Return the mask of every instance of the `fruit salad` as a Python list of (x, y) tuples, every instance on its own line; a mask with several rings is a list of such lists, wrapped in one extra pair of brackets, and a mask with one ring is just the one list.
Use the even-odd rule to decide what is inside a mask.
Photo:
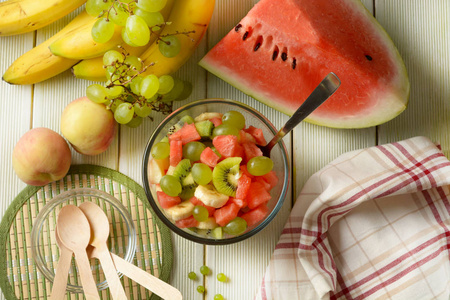
[(267, 217), (269, 210), (267, 204), (271, 198), (270, 191), (278, 184), (278, 178), (273, 169), (273, 161), (268, 157), (264, 157), (258, 145), (266, 145), (262, 129), (246, 125), (244, 116), (237, 111), (230, 111), (224, 114), (215, 112), (206, 112), (194, 117), (186, 115), (170, 128), (167, 136), (152, 146), (148, 169), (148, 176), (150, 185), (155, 193), (159, 204), (167, 217), (175, 223), (177, 227), (190, 229), (198, 234), (215, 239), (239, 235), (254, 227)]

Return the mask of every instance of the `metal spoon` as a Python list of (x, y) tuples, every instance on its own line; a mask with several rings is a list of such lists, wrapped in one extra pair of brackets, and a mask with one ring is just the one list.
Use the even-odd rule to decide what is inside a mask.
[(53, 300), (60, 300), (64, 299), (68, 279), (68, 275), (71, 263), (73, 252), (66, 247), (64, 245), (61, 241), (58, 235), (57, 226), (55, 229), (55, 236), (56, 242), (60, 250), (60, 255), (56, 269), (50, 299)]
[(316, 109), (324, 102), (337, 90), (341, 83), (339, 79), (333, 72), (329, 73), (313, 91), (304, 102), (297, 110), (289, 119), (286, 123), (278, 132), (267, 145), (263, 146), (259, 146), (264, 156), (270, 157), (270, 152), (273, 147), (287, 134)]
[(90, 268), (90, 264), (87, 256), (86, 249), (90, 240), (90, 226), (88, 221), (84, 214), (77, 206), (71, 205), (65, 205), (61, 210), (58, 216), (57, 224), (59, 237), (64, 246), (66, 247), (74, 253), (80, 276), (81, 281), (86, 299), (89, 300), (93, 299), (98, 300), (100, 299), (96, 285)]
[(90, 225), (91, 231), (91, 235), (89, 243), (91, 245), (97, 250), (97, 257), (100, 261), (113, 299), (118, 300), (125, 300), (128, 299), (118, 276), (117, 271), (111, 257), (110, 252), (107, 246), (107, 242), (110, 232), (109, 221), (103, 210), (95, 204), (91, 202), (85, 202), (79, 205), (79, 209), (84, 213)]

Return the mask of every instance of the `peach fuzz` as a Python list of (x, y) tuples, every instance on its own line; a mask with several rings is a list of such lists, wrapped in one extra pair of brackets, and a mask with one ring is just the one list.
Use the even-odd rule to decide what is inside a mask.
[(19, 178), (24, 182), (30, 185), (38, 186), (42, 186), (62, 178), (67, 174), (71, 164), (71, 152), (69, 146), (66, 141), (61, 135), (50, 129), (41, 127), (30, 130), (21, 137), (14, 148), (12, 158), (12, 164), (15, 171)]

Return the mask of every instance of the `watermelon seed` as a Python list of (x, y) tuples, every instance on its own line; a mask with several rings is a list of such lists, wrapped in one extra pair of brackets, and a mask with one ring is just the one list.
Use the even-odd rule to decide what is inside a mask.
[(287, 60), (287, 53), (285, 52), (283, 52), (281, 56), (282, 60), (285, 61)]
[(295, 71), (296, 65), (296, 58), (293, 58), (292, 65), (292, 69), (294, 69)]
[(273, 51), (272, 60), (275, 61), (278, 56), (279, 50), (278, 52), (278, 47), (275, 47), (275, 50)]
[(242, 24), (237, 24), (235, 27), (235, 31), (238, 32), (242, 26)]
[(244, 34), (242, 39), (245, 41), (248, 36), (249, 32), (247, 30)]
[(370, 55), (366, 55), (364, 56), (368, 59), (366, 60), (372, 61), (372, 57)]
[(262, 44), (263, 40), (262, 36), (258, 36), (254, 49), (254, 51), (257, 51), (260, 47)]
[(257, 43), (255, 47), (254, 46), (254, 51), (256, 51), (260, 48), (261, 44), (262, 43)]

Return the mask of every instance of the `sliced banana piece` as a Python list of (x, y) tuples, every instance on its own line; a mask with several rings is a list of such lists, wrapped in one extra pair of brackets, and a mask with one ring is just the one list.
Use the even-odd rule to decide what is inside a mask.
[(212, 112), (205, 112), (195, 117), (194, 121), (197, 122), (213, 119), (211, 118), (222, 118), (223, 114), (222, 113)]
[(159, 183), (161, 179), (165, 174), (165, 170), (163, 168), (155, 159), (151, 159), (148, 163), (148, 178), (150, 183), (153, 184), (159, 184)]
[(229, 196), (223, 194), (217, 191), (214, 186), (210, 185), (200, 185), (196, 188), (194, 196), (199, 200), (202, 201), (205, 205), (210, 206), (216, 208), (222, 207), (228, 200)]
[(216, 222), (214, 217), (209, 217), (206, 221), (200, 222), (198, 224), (197, 228), (202, 229), (213, 229), (219, 226), (218, 225)]
[(168, 217), (174, 221), (176, 221), (187, 218), (187, 217), (191, 216), (194, 208), (194, 205), (188, 200), (187, 200), (178, 204), (167, 209), (165, 209), (165, 211)]

